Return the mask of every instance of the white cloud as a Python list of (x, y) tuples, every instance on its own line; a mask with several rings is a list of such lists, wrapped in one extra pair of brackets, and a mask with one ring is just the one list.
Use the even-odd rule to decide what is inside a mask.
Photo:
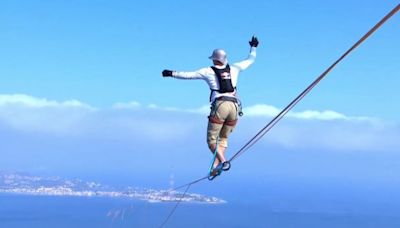
[(15, 94), (13, 95), (0, 95), (0, 122), (19, 130), (26, 131), (53, 132), (52, 133), (70, 132), (77, 127), (88, 114), (97, 110), (96, 108), (76, 100), (69, 100), (61, 102), (45, 99), (47, 98), (38, 98), (21, 94)]
[[(374, 151), (389, 150), (399, 147), (400, 143), (395, 140), (400, 134), (398, 127), (373, 118), (365, 117), (353, 117), (330, 110), (322, 111), (307, 110), (299, 112), (289, 112), (287, 115), (289, 122), (284, 120), (266, 137), (268, 142), (288, 148), (293, 149), (299, 148), (306, 149), (348, 151)], [(195, 109), (182, 109), (170, 107), (163, 107), (153, 104), (142, 108), (152, 110), (164, 116), (166, 112), (178, 112), (175, 114), (169, 115), (170, 121), (165, 121), (154, 119), (145, 123), (139, 123), (141, 129), (146, 129), (145, 134), (150, 137), (158, 136), (159, 139), (166, 137), (170, 139), (177, 138), (183, 138), (187, 135), (193, 135), (193, 130), (196, 126), (205, 125), (205, 122), (195, 116), (189, 117), (193, 114), (205, 116), (209, 113), (209, 107), (208, 105)], [(262, 116), (275, 117), (281, 110), (273, 106), (267, 105), (255, 105), (244, 109), (246, 120), (241, 120), (240, 127), (245, 129), (245, 131), (235, 133), (245, 136), (246, 130), (257, 126), (251, 125), (251, 119), (256, 120), (252, 117)], [(194, 120), (190, 123), (183, 121), (179, 121), (180, 115), (185, 115)], [(258, 123), (260, 128), (267, 123)], [(132, 126), (139, 126), (132, 123)], [(307, 123), (303, 122), (307, 119)]]
[[(44, 132), (53, 134), (82, 135), (97, 135), (103, 137), (150, 140), (157, 142), (177, 139), (182, 140), (203, 137), (207, 120), (203, 117), (209, 114), (209, 105), (192, 109), (183, 109), (171, 107), (163, 107), (153, 104), (143, 105), (136, 101), (114, 104), (111, 109), (99, 109), (76, 100), (58, 101), (18, 94), (16, 95), (0, 95), (0, 124), (9, 126), (19, 131)], [(400, 144), (397, 140), (400, 136), (400, 129), (396, 124), (392, 125), (369, 117), (353, 117), (330, 110), (322, 111), (307, 110), (298, 112), (289, 112), (285, 118), (262, 141), (290, 148), (330, 149), (343, 150), (377, 151), (390, 148), (399, 148)], [(282, 111), (274, 106), (259, 104), (244, 108), (245, 117), (241, 121), (234, 135), (241, 135), (241, 137), (250, 137), (258, 127), (263, 127), (266, 123), (260, 121), (259, 116), (272, 118)]]
[(210, 110), (210, 106), (208, 105), (206, 105), (199, 108), (195, 109), (188, 109), (187, 111), (192, 113), (205, 114), (209, 114)]
[(68, 100), (63, 102), (59, 102), (51, 100), (49, 100), (45, 98), (38, 98), (22, 94), (14, 94), (12, 95), (0, 95), (0, 107), (9, 106), (15, 106), (35, 108), (44, 108), (48, 107), (55, 108), (82, 108), (94, 110), (94, 108), (89, 105), (86, 104), (76, 100)]
[(243, 110), (244, 114), (250, 116), (269, 116), (269, 117), (278, 115), (281, 110), (278, 109), (278, 108), (268, 105), (261, 104), (257, 104), (249, 107), (245, 107)]
[[(320, 111), (314, 110), (307, 110), (298, 112), (292, 111), (286, 114), (286, 117), (297, 119), (310, 120), (323, 120), (327, 121), (334, 120), (354, 120), (363, 121), (374, 120), (374, 118), (366, 117), (359, 116), (359, 117), (346, 116), (346, 115), (335, 111), (329, 110)], [(207, 115), (210, 111), (210, 105), (205, 105), (199, 108), (189, 109), (185, 109), (173, 107), (162, 107), (155, 104), (150, 104), (145, 107), (141, 106), (140, 103), (133, 101), (135, 102), (121, 103), (117, 103), (113, 105), (113, 108), (118, 109), (132, 109), (145, 108), (162, 111), (166, 111), (179, 112), (199, 114), (203, 115)], [(283, 110), (276, 107), (270, 105), (262, 104), (257, 104), (252, 106), (246, 107), (245, 106), (243, 110), (246, 116), (251, 117), (258, 117), (262, 116), (267, 117), (273, 117), (279, 114)]]
[[(286, 117), (297, 119), (310, 120), (322, 120), (326, 121), (337, 120), (342, 120), (365, 121), (376, 121), (376, 118), (360, 116), (348, 116), (344, 114), (335, 111), (329, 110), (320, 111), (314, 110), (307, 110), (298, 112), (294, 111), (291, 111), (286, 114)], [(274, 117), (279, 114), (283, 110), (276, 107), (269, 105), (262, 104), (258, 104), (248, 107), (244, 108), (245, 115), (254, 117), (259, 116)]]
[[(122, 102), (113, 104), (110, 110), (93, 107), (77, 100), (57, 101), (20, 94), (13, 95), (0, 95), (0, 125), (6, 125), (21, 132), (37, 132), (67, 135), (93, 135), (116, 138), (141, 138), (146, 137), (154, 140), (163, 141), (175, 138), (173, 137), (181, 138), (188, 134), (192, 127), (188, 123), (177, 118), (169, 118), (166, 120), (162, 118), (157, 118), (165, 115), (159, 113), (167, 112), (165, 111), (187, 112), (176, 108), (161, 107), (151, 104), (146, 107), (135, 101), (124, 103)], [(196, 110), (188, 112), (198, 112)], [(173, 134), (170, 133), (174, 129)]]
[(183, 109), (171, 107), (161, 107), (154, 105), (152, 105), (148, 107), (150, 108), (157, 109), (161, 111), (171, 111), (180, 112), (189, 113), (207, 115), (210, 111), (210, 106), (208, 105), (203, 106), (199, 108), (191, 109)]
[(269, 133), (265, 139), (268, 143), (279, 145), (292, 150), (343, 151), (375, 152), (384, 151), (396, 151), (400, 146), (400, 142), (398, 139), (400, 136), (400, 127), (397, 125), (393, 125), (382, 121), (378, 122), (364, 121), (345, 121), (341, 120), (323, 121), (308, 121), (304, 124), (304, 120), (296, 119), (284, 120), (273, 129)]
[(146, 108), (161, 111), (181, 112), (187, 113), (200, 114), (208, 114), (210, 110), (210, 106), (209, 105), (205, 105), (199, 108), (189, 109), (185, 109), (173, 107), (164, 107), (154, 104), (150, 104), (146, 106), (142, 106), (139, 102), (133, 101), (132, 102), (122, 103), (124, 102), (114, 104), (112, 107), (114, 109), (133, 109)]
[(348, 117), (343, 114), (333, 111), (329, 110), (320, 112), (321, 111), (306, 110), (308, 111), (298, 112), (289, 112), (287, 116), (301, 119), (307, 119), (326, 120), (336, 120), (340, 119), (345, 120), (349, 119)]
[(116, 103), (111, 107), (114, 109), (136, 109), (141, 108), (141, 104), (139, 102), (133, 101), (132, 102), (124, 103), (122, 102)]

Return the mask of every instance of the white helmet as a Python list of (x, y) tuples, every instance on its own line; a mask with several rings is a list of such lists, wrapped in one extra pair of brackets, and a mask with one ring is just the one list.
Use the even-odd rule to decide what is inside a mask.
[(218, 61), (224, 64), (228, 63), (227, 62), (227, 57), (226, 52), (222, 49), (215, 49), (212, 54), (209, 58), (210, 59)]

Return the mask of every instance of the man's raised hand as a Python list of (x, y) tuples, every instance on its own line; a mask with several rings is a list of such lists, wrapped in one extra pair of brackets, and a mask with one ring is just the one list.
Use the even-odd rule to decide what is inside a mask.
[(258, 39), (256, 38), (258, 37), (252, 36), (251, 41), (249, 41), (250, 46), (253, 47), (257, 47), (259, 43)]

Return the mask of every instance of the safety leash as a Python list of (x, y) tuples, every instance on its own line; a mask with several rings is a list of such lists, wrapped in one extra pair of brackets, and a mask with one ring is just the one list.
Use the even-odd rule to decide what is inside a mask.
[(217, 159), (218, 148), (219, 137), (217, 137), (216, 142), (216, 146), (213, 153), (213, 157), (211, 161), (208, 177), (208, 180), (212, 180), (216, 177), (220, 175), (221, 173), (220, 171), (218, 172), (214, 175), (212, 175), (212, 173), (214, 169), (214, 166), (213, 168), (216, 159)]

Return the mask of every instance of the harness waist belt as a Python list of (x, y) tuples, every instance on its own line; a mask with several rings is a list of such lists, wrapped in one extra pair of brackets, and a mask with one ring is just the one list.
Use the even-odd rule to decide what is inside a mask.
[(221, 101), (229, 101), (233, 102), (238, 103), (237, 99), (234, 97), (222, 96), (217, 98), (216, 99), (216, 100)]

